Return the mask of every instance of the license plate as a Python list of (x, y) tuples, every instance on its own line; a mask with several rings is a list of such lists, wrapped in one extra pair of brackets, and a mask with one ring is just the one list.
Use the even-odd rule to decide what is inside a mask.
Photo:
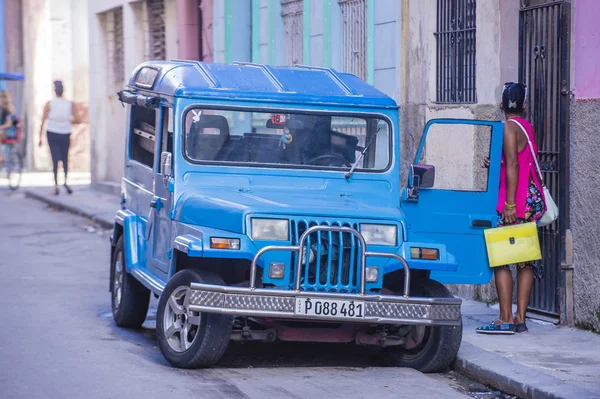
[(345, 300), (338, 300), (314, 298), (296, 298), (295, 315), (310, 316), (329, 318), (333, 317), (337, 318), (358, 319), (364, 319), (365, 310), (363, 301)]

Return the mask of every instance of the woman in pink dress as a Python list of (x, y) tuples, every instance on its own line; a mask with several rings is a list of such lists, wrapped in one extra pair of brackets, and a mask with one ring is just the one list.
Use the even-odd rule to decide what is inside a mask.
[[(546, 209), (542, 186), (539, 180), (534, 159), (538, 153), (533, 126), (521, 116), (525, 112), (526, 85), (511, 82), (504, 85), (500, 106), (505, 116), (503, 150), (500, 181), (500, 186), (497, 210), (499, 217), (498, 227), (509, 225), (534, 222), (540, 219)], [(499, 299), (500, 311), (499, 319), (487, 325), (477, 328), (477, 332), (491, 334), (511, 334), (528, 331), (525, 316), (534, 279), (534, 262), (517, 264), (517, 313), (512, 315), (513, 278), (508, 265), (494, 268), (495, 282)], [(533, 152), (528, 144), (532, 142)], [(489, 166), (488, 159), (485, 166)]]

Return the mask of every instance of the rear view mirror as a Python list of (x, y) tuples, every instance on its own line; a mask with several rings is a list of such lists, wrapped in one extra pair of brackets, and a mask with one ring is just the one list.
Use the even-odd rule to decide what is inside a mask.
[(431, 165), (414, 164), (410, 166), (411, 187), (426, 188), (431, 188), (434, 186), (435, 178), (435, 167)]

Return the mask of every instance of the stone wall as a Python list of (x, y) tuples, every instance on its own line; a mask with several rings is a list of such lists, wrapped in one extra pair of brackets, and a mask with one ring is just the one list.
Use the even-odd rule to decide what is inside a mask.
[(597, 212), (600, 207), (600, 179), (598, 175), (598, 168), (600, 156), (600, 99), (590, 100), (574, 100), (571, 110), (570, 165), (570, 226), (573, 238), (574, 296), (574, 313), (576, 325), (600, 331), (600, 258), (598, 251), (600, 240), (600, 218)]

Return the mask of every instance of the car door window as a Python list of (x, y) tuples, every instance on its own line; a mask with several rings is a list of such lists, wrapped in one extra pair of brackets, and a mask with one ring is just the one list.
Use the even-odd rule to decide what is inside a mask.
[(431, 165), (435, 167), (435, 182), (432, 189), (482, 192), (487, 191), (488, 181), (488, 169), (482, 166), (485, 158), (490, 156), (490, 148), (492, 127), (487, 125), (449, 124), (432, 124), (427, 132), (424, 145), (418, 160), (419, 164)]

